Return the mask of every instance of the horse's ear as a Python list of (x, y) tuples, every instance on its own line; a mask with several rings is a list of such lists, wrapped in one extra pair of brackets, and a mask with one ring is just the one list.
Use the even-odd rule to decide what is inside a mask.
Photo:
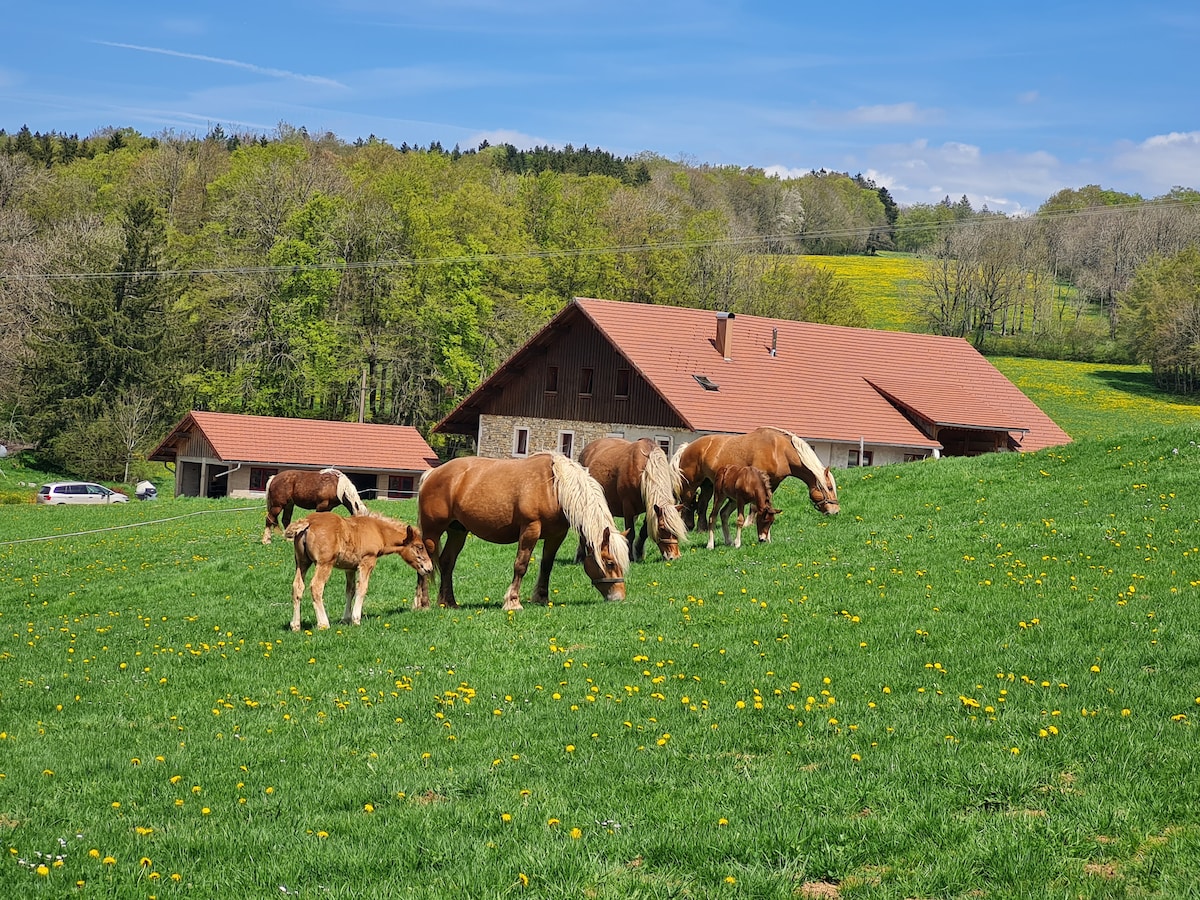
[(406, 537), (404, 543), (408, 544), (414, 542), (416, 539), (415, 534), (415, 530), (411, 524), (406, 526)]
[(611, 528), (606, 526), (604, 529), (600, 545), (601, 552), (609, 549), (611, 542), (612, 531)]

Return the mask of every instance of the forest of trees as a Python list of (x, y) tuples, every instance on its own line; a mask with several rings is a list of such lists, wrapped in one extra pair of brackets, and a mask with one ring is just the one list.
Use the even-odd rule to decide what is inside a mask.
[[(680, 305), (847, 325), (867, 323), (860, 299), (826, 270), (805, 262), (804, 255), (911, 251), (926, 259), (918, 313), (930, 330), (1031, 353), (1146, 357), (1137, 343), (1157, 331), (1122, 324), (1123, 300), (1143, 265), (1175, 255), (1200, 237), (1200, 197), (1183, 188), (1153, 202), (1092, 187), (1059, 192), (1035, 216), (1012, 220), (961, 201), (902, 208), (869, 178), (821, 170), (783, 181), (755, 169), (691, 165), (647, 154), (622, 159), (595, 148), (397, 147), (373, 137), (351, 143), (282, 125), (274, 135), (142, 135), (131, 129), (107, 129), (90, 136), (0, 132), (0, 442), (36, 445), (50, 463), (66, 471), (116, 479), (189, 408), (344, 420), (357, 417), (365, 371), (367, 421), (415, 425), (425, 432), (573, 296)], [(1078, 309), (1072, 318), (1044, 301), (1066, 289)], [(1156, 306), (1145, 298), (1129, 308), (1134, 319)], [(1184, 385), (1176, 357), (1171, 381)]]

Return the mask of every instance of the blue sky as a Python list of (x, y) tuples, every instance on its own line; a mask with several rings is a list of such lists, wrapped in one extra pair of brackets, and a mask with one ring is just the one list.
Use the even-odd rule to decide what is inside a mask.
[(783, 175), (821, 168), (870, 175), (904, 204), (968, 196), (974, 205), (1011, 213), (1033, 210), (1058, 189), (1094, 184), (1153, 198), (1177, 184), (1200, 189), (1200, 3), (1178, 2), (1010, 2), (826, 3), (791, 2), (460, 0), (421, 3), (348, 0), (81, 3), (8, 4), (0, 66), (0, 128), (87, 134), (108, 126), (204, 135), (211, 127), (271, 133), (282, 123), (351, 140), (373, 134), (394, 143), (477, 146), (480, 141), (601, 147), (622, 156), (646, 151), (695, 163), (758, 167)]

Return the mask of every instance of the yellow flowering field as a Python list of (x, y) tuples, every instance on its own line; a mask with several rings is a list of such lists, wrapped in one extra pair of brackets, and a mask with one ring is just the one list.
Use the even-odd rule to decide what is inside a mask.
[[(372, 579), (363, 624), (315, 632), (307, 604), (301, 633), (288, 632), (292, 562), (287, 542), (260, 545), (262, 511), (233, 501), (170, 500), (102, 509), (0, 507), (0, 895), (15, 897), (450, 897), (555, 896), (902, 897), (1187, 896), (1200, 890), (1200, 813), (1182, 785), (1195, 783), (1200, 697), (1195, 648), (1200, 645), (1200, 452), (1188, 427), (1081, 440), (1054, 450), (839, 472), (842, 514), (823, 519), (791, 481), (780, 488), (773, 543), (707, 551), (694, 540), (678, 563), (642, 562), (629, 572), (626, 603), (602, 603), (565, 546), (554, 572), (551, 606), (500, 611), (514, 550), (469, 540), (457, 570), (460, 609), (411, 612), (412, 570), (385, 559)], [(376, 507), (411, 521), (412, 502)], [(334, 575), (327, 600), (336, 610), (341, 576)]]
[(885, 330), (904, 331), (922, 331), (922, 325), (916, 314), (920, 279), (922, 275), (922, 261), (915, 256), (900, 254), (882, 254), (874, 256), (805, 256), (805, 262), (830, 271), (838, 278), (850, 285), (867, 314), (869, 327)]

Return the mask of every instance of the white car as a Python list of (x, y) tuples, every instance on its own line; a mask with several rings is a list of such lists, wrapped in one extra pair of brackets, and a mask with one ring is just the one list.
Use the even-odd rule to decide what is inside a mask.
[(112, 490), (100, 484), (84, 482), (55, 482), (42, 485), (37, 493), (37, 503), (55, 505), (70, 504), (101, 504), (126, 502), (130, 499), (126, 494)]

